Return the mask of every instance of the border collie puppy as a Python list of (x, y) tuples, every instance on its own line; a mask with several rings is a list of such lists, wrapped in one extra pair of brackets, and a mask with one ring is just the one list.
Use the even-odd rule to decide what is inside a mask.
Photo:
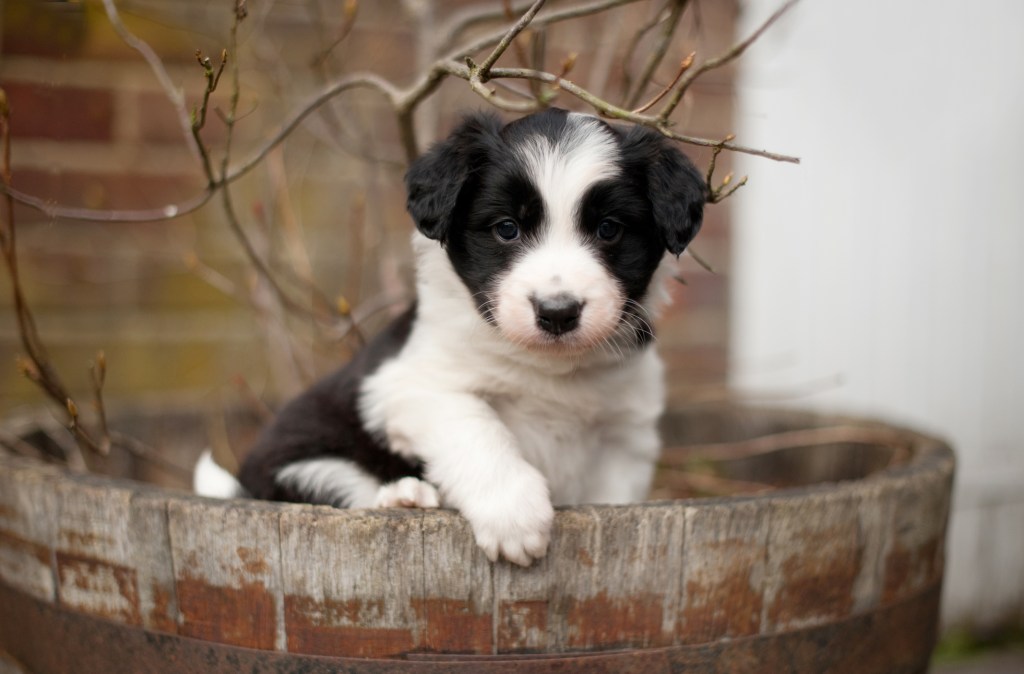
[(413, 163), (407, 175), (408, 208), (417, 226), (413, 244), (417, 262), (417, 303), (382, 332), (344, 368), (315, 385), (284, 408), (244, 461), (237, 482), (205, 457), (197, 468), (197, 490), (208, 495), (252, 497), (348, 507), (454, 507), (470, 521), (477, 542), (492, 561), (501, 556), (523, 566), (546, 553), (555, 504), (636, 502), (647, 494), (660, 445), (656, 424), (664, 406), (663, 366), (654, 349), (651, 321), (666, 294), (659, 284), (701, 225), (707, 188), (694, 165), (659, 133), (643, 128), (618, 129), (592, 116), (552, 109), (506, 124), (487, 114), (469, 115), (451, 135)]

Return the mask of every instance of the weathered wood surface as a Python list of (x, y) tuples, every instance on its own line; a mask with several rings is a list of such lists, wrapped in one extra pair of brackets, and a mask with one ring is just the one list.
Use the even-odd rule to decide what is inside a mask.
[(61, 475), (55, 470), (26, 461), (0, 456), (0, 560), (0, 579), (23, 592), (48, 601), (56, 601), (56, 587), (54, 567), (54, 553), (58, 520), (57, 497), (55, 486), (61, 479)]
[[(622, 507), (590, 506), (559, 510), (548, 555), (526, 570), (504, 562), (492, 564), (477, 550), (465, 519), (450, 511), (357, 511), (246, 501), (217, 501), (96, 476), (78, 476), (0, 453), (0, 583), (53, 606), (153, 631), (250, 648), (316, 655), (379, 657), (416, 653), (500, 654), (576, 652), (726, 643), (745, 637), (781, 635), (887, 609), (935, 590), (941, 579), (953, 460), (947, 447), (926, 437), (907, 435), (914, 445), (909, 463), (851, 481), (781, 491), (755, 497), (655, 502)], [(934, 628), (937, 615), (920, 616)]]
[(168, 500), (168, 525), (170, 544), (167, 554), (173, 564), (178, 614), (179, 632), (183, 635), (251, 648), (283, 650), (285, 646), (281, 565), (280, 518), (287, 506), (258, 502), (235, 502), (185, 498)]

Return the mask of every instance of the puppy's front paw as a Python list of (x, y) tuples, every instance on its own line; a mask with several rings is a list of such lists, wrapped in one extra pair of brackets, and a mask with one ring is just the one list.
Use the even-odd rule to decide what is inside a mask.
[(491, 561), (497, 561), (499, 555), (520, 566), (529, 566), (533, 560), (543, 557), (547, 551), (554, 514), (546, 484), (542, 476), (536, 471), (525, 471), (517, 480), (509, 480), (469, 508), (463, 508), (463, 513), (471, 523), (477, 543)]
[(439, 508), (439, 497), (436, 489), (433, 485), (413, 477), (406, 477), (381, 486), (377, 494), (374, 507), (383, 508), (397, 507), (416, 508)]

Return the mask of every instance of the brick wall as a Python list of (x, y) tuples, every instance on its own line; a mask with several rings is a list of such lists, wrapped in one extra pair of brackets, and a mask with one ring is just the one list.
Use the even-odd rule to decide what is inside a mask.
[[(216, 200), (192, 215), (151, 223), (99, 223), (50, 218), (25, 206), (16, 209), (24, 282), (45, 341), (72, 388), (85, 392), (87, 363), (99, 348), (109, 361), (108, 398), (130, 401), (149, 394), (182, 397), (214, 408), (237, 401), (233, 381), (241, 375), (258, 394), (272, 399), (298, 386), (301, 365), (321, 373), (349, 355), (346, 343), (305, 348), (299, 367), (283, 355), (275, 314), (251, 308), (253, 276)], [(20, 189), (61, 205), (106, 209), (149, 209), (183, 201), (200, 192), (205, 182), (168, 99), (144, 60), (121, 42), (98, 3), (42, 3), (30, 0), (4, 2), (0, 81), (12, 105), (14, 185)], [(408, 219), (401, 190), (402, 154), (394, 121), (376, 92), (346, 94), (310, 119), (257, 169), (233, 186), (232, 195), (243, 224), (277, 266), (306, 257), (318, 286), (359, 306), (388, 290), (409, 293)], [(233, 156), (241, 159), (324, 83), (325, 73), (310, 65), (315, 54), (334, 37), (341, 23), (342, 2), (252, 4), (240, 32), (241, 103)], [(726, 369), (728, 264), (728, 206), (714, 206), (694, 246), (726, 273), (714, 276), (685, 261), (686, 286), (673, 287), (676, 305), (661, 325), (660, 340), (672, 369), (674, 394), (684, 397), (722, 380)], [(354, 28), (329, 59), (330, 74), (370, 69), (403, 86), (429, 57), (438, 26), (468, 2), (423, 3), (388, 1), (361, 3)], [(199, 99), (204, 77), (192, 54), (198, 48), (214, 58), (227, 43), (231, 2), (123, 0), (118, 5), (128, 28), (151, 44), (192, 106)], [(581, 52), (572, 79), (618, 99), (624, 51), (633, 28), (649, 19), (657, 4), (643, 3), (548, 31), (548, 70), (556, 70), (568, 51)], [(707, 76), (677, 115), (684, 132), (718, 138), (732, 130), (732, 71)], [(681, 56), (695, 49), (707, 57), (730, 43), (735, 3), (699, 2), (696, 23), (686, 18), (657, 81), (665, 82)], [(19, 348), (6, 276), (0, 283), (0, 411), (42, 400), (11, 364)], [(422, 142), (443, 133), (463, 109), (484, 107), (461, 81), (447, 82), (418, 116)], [(218, 163), (225, 134), (221, 120), (211, 111), (205, 135)], [(216, 272), (242, 300), (211, 284), (187, 262), (193, 258)], [(210, 107), (227, 107), (227, 74)], [(586, 108), (563, 94), (557, 104), (581, 110)], [(304, 322), (286, 319), (287, 328), (304, 335)], [(707, 153), (690, 151), (700, 166), (706, 163)]]

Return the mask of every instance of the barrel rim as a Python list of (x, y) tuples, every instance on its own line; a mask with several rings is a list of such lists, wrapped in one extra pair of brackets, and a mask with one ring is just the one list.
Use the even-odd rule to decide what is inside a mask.
[[(900, 481), (931, 475), (951, 478), (955, 470), (956, 456), (949, 442), (941, 438), (903, 426), (868, 417), (798, 409), (728, 403), (702, 406), (718, 413), (754, 413), (777, 419), (783, 418), (800, 428), (816, 428), (841, 425), (885, 429), (910, 441), (910, 457), (904, 462), (886, 467), (860, 478), (773, 489), (764, 493), (648, 500), (626, 504), (593, 503), (555, 507), (556, 514), (589, 509), (607, 509), (718, 506), (770, 499), (787, 500), (823, 495), (853, 495), (862, 489), (884, 488)], [(288, 511), (297, 508), (315, 509), (340, 514), (353, 511), (329, 506), (268, 501), (248, 498), (223, 499), (200, 496), (188, 490), (158, 485), (143, 481), (91, 472), (77, 472), (65, 466), (15, 454), (0, 444), (0, 464), (38, 471), (46, 476), (70, 480), (82, 484), (128, 490), (152, 497), (161, 496), (171, 499), (224, 503), (236, 507), (254, 510)], [(40, 417), (33, 419), (30, 413), (0, 423), (0, 428), (14, 426), (20, 438), (36, 431), (48, 432), (61, 427), (57, 422)], [(173, 407), (156, 409), (155, 405), (137, 405), (123, 408), (117, 412), (116, 417), (195, 413), (198, 407), (176, 403)], [(413, 517), (421, 511), (414, 509), (391, 509)], [(456, 510), (440, 508), (432, 511), (456, 515)], [(679, 410), (670, 408), (664, 417), (680, 414)]]

